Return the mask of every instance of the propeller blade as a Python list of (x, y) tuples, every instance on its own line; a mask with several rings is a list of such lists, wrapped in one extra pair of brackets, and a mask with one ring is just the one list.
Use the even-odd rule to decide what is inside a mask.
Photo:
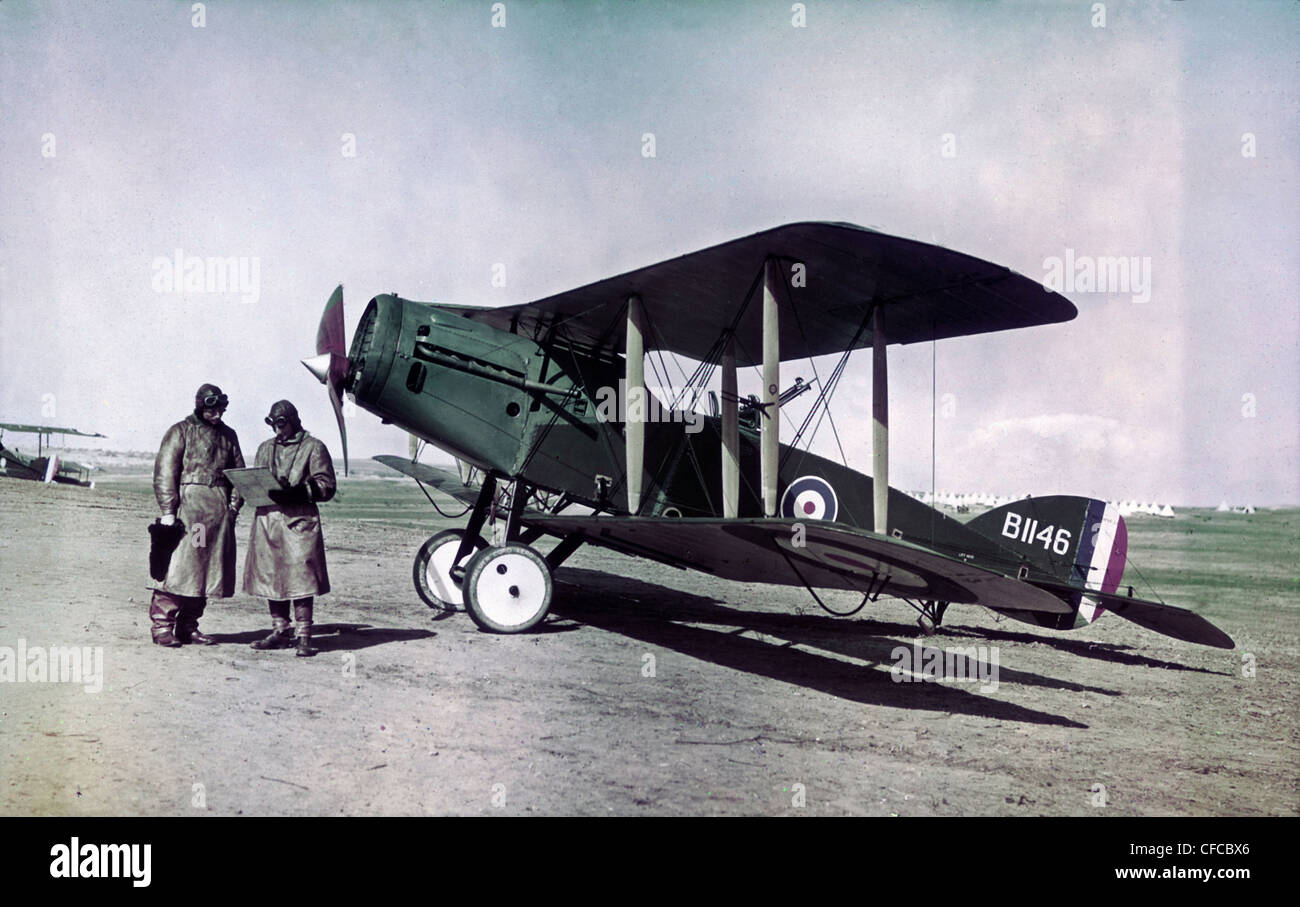
[(345, 478), (348, 474), (348, 453), (346, 428), (341, 399), (335, 385), (328, 383), (327, 388), (331, 404), (335, 414), (340, 436), (343, 454)]
[(332, 353), (346, 357), (346, 329), (344, 321), (343, 289), (341, 283), (331, 295), (322, 314), (316, 339), (316, 350), (317, 354)]
[(328, 300), (319, 323), (316, 341), (317, 356), (302, 360), (302, 364), (320, 381), (326, 386), (339, 430), (343, 453), (345, 477), (348, 473), (347, 437), (342, 402), (343, 385), (350, 365), (346, 352), (346, 333), (342, 289), (340, 284)]

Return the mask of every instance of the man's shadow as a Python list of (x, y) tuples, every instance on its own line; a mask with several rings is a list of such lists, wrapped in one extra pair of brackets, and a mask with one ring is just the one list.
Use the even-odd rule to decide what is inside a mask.
[[(430, 630), (413, 628), (378, 628), (366, 624), (346, 623), (319, 623), (312, 626), (311, 644), (321, 652), (340, 651), (354, 651), (388, 643), (437, 637), (437, 633)], [(220, 644), (249, 644), (268, 635), (266, 628), (255, 631), (209, 635)]]

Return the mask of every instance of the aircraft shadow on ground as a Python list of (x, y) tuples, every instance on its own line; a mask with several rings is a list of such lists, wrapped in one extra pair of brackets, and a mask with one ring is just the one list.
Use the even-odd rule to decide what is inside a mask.
[[(970, 715), (992, 719), (1080, 728), (1089, 726), (1065, 717), (1016, 705), (992, 694), (969, 693), (950, 682), (895, 682), (887, 671), (873, 670), (832, 657), (791, 647), (796, 644), (820, 648), (891, 668), (897, 661), (891, 653), (902, 643), (888, 634), (915, 636), (915, 626), (867, 621), (844, 621), (829, 617), (745, 611), (722, 605), (719, 600), (586, 569), (564, 568), (557, 576), (552, 614), (736, 670), (767, 677), (864, 704)], [(998, 667), (998, 684), (1048, 687), (1113, 695), (1117, 693)], [(784, 645), (739, 636), (746, 629), (788, 639)], [(961, 656), (967, 677), (978, 677), (979, 663)], [(687, 624), (708, 623), (735, 627), (728, 632)]]
[[(430, 630), (405, 628), (377, 628), (364, 624), (323, 623), (312, 626), (312, 645), (322, 652), (339, 651), (354, 651), (387, 643), (436, 637), (436, 633)], [(255, 631), (220, 634), (210, 634), (219, 644), (248, 644), (267, 635), (269, 627)]]

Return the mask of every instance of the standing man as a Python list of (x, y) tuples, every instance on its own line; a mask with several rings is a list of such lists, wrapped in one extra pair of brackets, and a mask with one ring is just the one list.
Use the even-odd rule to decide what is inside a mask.
[(198, 631), (198, 622), (204, 612), (208, 595), (226, 598), (234, 594), (236, 549), (233, 525), (243, 501), (223, 474), (225, 468), (243, 468), (244, 462), (236, 433), (221, 421), (229, 400), (216, 385), (204, 383), (196, 393), (193, 413), (167, 429), (155, 461), (154, 488), (163, 526), (175, 525), (178, 517), (185, 533), (170, 558), (165, 579), (153, 592), (150, 610), (153, 642), (166, 647), (178, 647), (184, 643), (213, 645), (216, 641)]
[(309, 657), (318, 653), (311, 645), (313, 597), (330, 591), (317, 501), (329, 501), (336, 491), (336, 480), (331, 458), (323, 442), (303, 430), (296, 407), (286, 399), (274, 403), (265, 421), (273, 429), (275, 437), (259, 445), (254, 466), (269, 468), (281, 487), (268, 493), (276, 505), (257, 507), (245, 564), (244, 591), (249, 595), (267, 598), (273, 625), (271, 634), (251, 644), (254, 649), (286, 648), (295, 645), (289, 612), (291, 599), (296, 627), (296, 655)]

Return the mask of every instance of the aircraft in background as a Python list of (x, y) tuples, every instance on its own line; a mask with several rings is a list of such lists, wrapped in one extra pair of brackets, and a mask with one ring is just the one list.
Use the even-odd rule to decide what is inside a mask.
[[(1063, 631), (1088, 625), (1107, 611), (1176, 639), (1232, 649), (1230, 637), (1193, 611), (1141, 599), (1122, 586), (1128, 534), (1117, 506), (1073, 495), (1030, 498), (997, 507), (963, 524), (889, 486), (887, 346), (1064, 322), (1078, 314), (1071, 302), (1025, 276), (969, 255), (847, 224), (795, 223), (745, 237), (526, 304), (495, 308), (418, 303), (388, 293), (370, 299), (347, 350), (341, 285), (330, 297), (318, 327), (315, 358), (303, 362), (328, 388), (347, 458), (341, 396), (480, 471), (477, 488), (454, 472), (393, 455), (376, 459), (469, 505), (467, 526), (434, 534), (420, 549), (413, 567), (417, 592), (433, 608), (464, 609), (486, 631), (524, 632), (546, 617), (552, 598), (552, 572), (584, 544), (738, 581), (803, 586), (830, 614), (851, 615), (883, 595), (902, 599), (918, 611), (921, 628), (933, 633), (950, 604), (976, 604), (1036, 625)], [(825, 414), (851, 351), (872, 348), (873, 478), (800, 448), (814, 415)], [(645, 354), (668, 350), (700, 363), (683, 387), (660, 399), (646, 390)], [(780, 406), (815, 383), (819, 394), (791, 444), (779, 443)], [(781, 389), (781, 363), (832, 354), (841, 356), (830, 375)], [(822, 602), (818, 589), (855, 590), (863, 599), (852, 611), (836, 611)], [(761, 367), (763, 395), (742, 399), (737, 393), (737, 369)], [(546, 534), (559, 540), (548, 554), (532, 546)], [(720, 368), (721, 396), (704, 390)], [(497, 545), (481, 537), (492, 520)]]
[[(38, 481), (80, 485), (84, 487), (94, 487), (89, 478), (90, 467), (62, 459), (54, 454), (47, 456), (42, 455), (45, 447), (49, 447), (53, 434), (103, 438), (103, 434), (83, 432), (75, 429), (58, 427), (20, 424), (0, 423), (0, 476)], [(38, 452), (36, 457), (29, 457), (5, 446), (2, 441), (4, 431), (36, 434), (38, 438)]]

